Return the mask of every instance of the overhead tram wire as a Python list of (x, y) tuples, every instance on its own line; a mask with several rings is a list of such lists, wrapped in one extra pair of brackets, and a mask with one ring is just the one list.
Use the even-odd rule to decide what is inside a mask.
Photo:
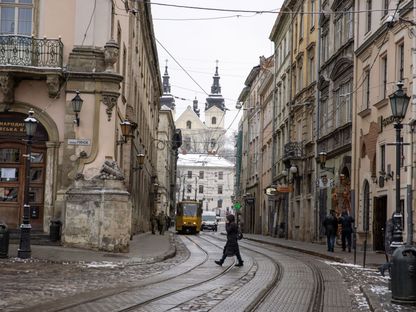
[[(149, 5), (153, 5), (170, 7), (188, 9), (210, 11), (226, 12), (243, 13), (266, 14), (287, 14), (294, 15), (299, 14), (296, 12), (290, 12), (282, 10), (281, 8), (269, 10), (253, 10), (233, 9), (229, 9), (208, 7), (192, 6), (171, 4), (154, 2), (149, 2), (146, 0), (137, 0), (137, 1), (145, 3)], [(328, 14), (332, 14), (336, 15), (344, 13), (351, 13), (355, 14), (371, 12), (384, 12), (397, 11), (394, 9), (373, 9), (371, 10), (344, 11), (327, 11), (317, 12), (303, 11), (302, 14), (311, 15)]]
[(155, 38), (156, 42), (162, 47), (175, 62), (188, 76), (208, 97), (209, 95), (205, 90), (190, 74), (176, 59), (164, 46), (157, 38)]

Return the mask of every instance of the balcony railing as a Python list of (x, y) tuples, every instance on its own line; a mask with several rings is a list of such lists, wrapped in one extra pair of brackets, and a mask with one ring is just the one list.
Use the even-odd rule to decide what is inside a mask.
[(48, 67), (57, 68), (62, 67), (63, 61), (63, 44), (61, 39), (38, 39), (33, 37), (20, 35), (0, 35), (0, 65), (43, 67)]
[(304, 155), (304, 146), (303, 142), (289, 142), (284, 145), (284, 159), (299, 159), (303, 157)]

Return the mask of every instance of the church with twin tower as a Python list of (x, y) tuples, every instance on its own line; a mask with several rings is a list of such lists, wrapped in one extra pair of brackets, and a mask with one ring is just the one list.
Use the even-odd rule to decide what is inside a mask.
[[(219, 82), (220, 78), (218, 71), (218, 61), (217, 61), (210, 93), (205, 101), (204, 116), (204, 121), (201, 120), (200, 111), (198, 105), (198, 101), (195, 97), (192, 107), (188, 106), (184, 112), (176, 119), (175, 124), (176, 128), (182, 130), (182, 139), (183, 143), (181, 147), (180, 153), (185, 154), (189, 153), (194, 154), (205, 154), (216, 155), (224, 147), (226, 130), (224, 128), (226, 109), (223, 96), (221, 94), (221, 87)], [(168, 67), (166, 63), (163, 79), (163, 94), (160, 100), (161, 107), (165, 106), (171, 109), (175, 118), (176, 109), (175, 98), (171, 93), (170, 81), (170, 77), (168, 73)]]

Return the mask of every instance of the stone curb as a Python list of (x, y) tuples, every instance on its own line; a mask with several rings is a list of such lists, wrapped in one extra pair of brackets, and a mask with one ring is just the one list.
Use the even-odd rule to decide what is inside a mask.
[(369, 305), (371, 311), (374, 312), (383, 312), (383, 309), (377, 297), (368, 287), (369, 286), (360, 286), (360, 289), (364, 295)]

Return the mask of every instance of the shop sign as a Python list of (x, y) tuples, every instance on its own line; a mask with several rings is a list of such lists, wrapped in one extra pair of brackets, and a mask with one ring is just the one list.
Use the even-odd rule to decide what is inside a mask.
[(86, 146), (90, 146), (91, 144), (91, 140), (89, 139), (68, 139), (68, 145), (73, 145)]
[(293, 192), (293, 187), (290, 185), (286, 186), (278, 186), (276, 190), (277, 192), (282, 193), (288, 193)]
[(265, 194), (269, 196), (271, 196), (278, 195), (276, 194), (277, 192), (276, 188), (272, 187), (269, 187), (265, 189)]
[(0, 132), (4, 132), (11, 133), (9, 132), (16, 133), (25, 133), (25, 126), (24, 122), (10, 121), (0, 121)]

